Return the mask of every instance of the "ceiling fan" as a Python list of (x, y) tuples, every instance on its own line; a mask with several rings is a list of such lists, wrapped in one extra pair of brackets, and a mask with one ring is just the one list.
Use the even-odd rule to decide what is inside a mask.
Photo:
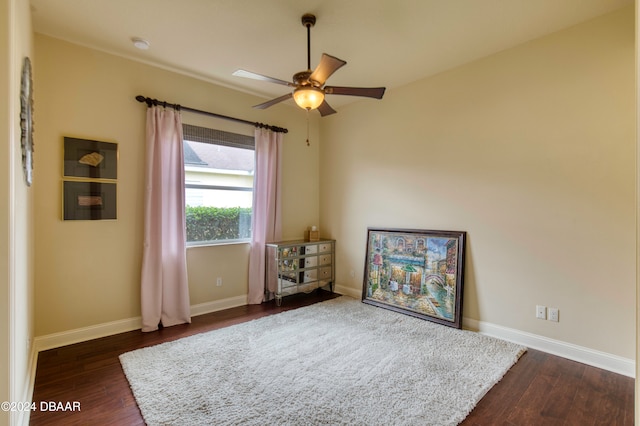
[(299, 72), (294, 74), (291, 82), (240, 69), (233, 72), (234, 76), (249, 78), (279, 84), (293, 88), (292, 92), (253, 107), (259, 109), (264, 109), (281, 102), (293, 98), (297, 105), (304, 109), (310, 110), (317, 109), (323, 117), (337, 112), (325, 101), (325, 94), (367, 97), (381, 99), (385, 91), (385, 87), (372, 88), (354, 87), (326, 86), (325, 82), (335, 71), (346, 64), (346, 62), (333, 56), (323, 53), (319, 65), (311, 71), (310, 54), (310, 28), (316, 24), (316, 17), (312, 14), (304, 14), (301, 19), (302, 25), (307, 28), (307, 70)]

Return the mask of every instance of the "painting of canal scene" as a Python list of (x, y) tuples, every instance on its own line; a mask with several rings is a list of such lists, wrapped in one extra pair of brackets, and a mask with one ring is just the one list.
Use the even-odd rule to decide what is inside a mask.
[(456, 328), (462, 328), (462, 305), (465, 232), (389, 229), (378, 229), (368, 228), (368, 236), (362, 302), (389, 309)]

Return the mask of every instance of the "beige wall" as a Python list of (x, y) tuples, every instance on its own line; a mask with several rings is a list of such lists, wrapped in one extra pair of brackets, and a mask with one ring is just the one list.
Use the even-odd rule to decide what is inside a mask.
[[(306, 147), (306, 119), (304, 110), (283, 104), (262, 112), (250, 108), (262, 99), (171, 72), (36, 34), (38, 106), (37, 186), (35, 200), (37, 214), (35, 259), (36, 303), (35, 335), (41, 336), (109, 322), (134, 318), (140, 315), (139, 283), (142, 237), (145, 106), (134, 99), (139, 94), (199, 109), (288, 128), (290, 132), (285, 136), (283, 205), (284, 238), (300, 238), (306, 226), (319, 222), (318, 142)], [(118, 217), (116, 221), (61, 221), (62, 139), (64, 135), (119, 143)], [(196, 305), (246, 295), (248, 245), (239, 245), (189, 248), (187, 253), (191, 304)], [(200, 125), (209, 125), (231, 131), (253, 134), (253, 128), (186, 113), (182, 121)], [(311, 124), (312, 141), (318, 141), (318, 120), (313, 118)], [(223, 287), (215, 287), (215, 278), (223, 277)]]
[[(321, 181), (320, 204), (321, 226), (337, 243), (337, 283), (357, 295), (362, 288), (367, 227), (435, 229), (468, 231), (463, 316), (635, 360), (635, 136), (634, 11), (631, 7), (389, 92), (382, 102), (362, 101), (322, 120)], [(559, 324), (535, 319), (536, 304), (557, 307), (561, 311)]]
[[(636, 320), (636, 334), (635, 338), (636, 346), (636, 360), (640, 357), (640, 339), (638, 339), (638, 333), (640, 325), (640, 260), (638, 255), (640, 254), (640, 215), (638, 214), (640, 210), (640, 173), (638, 166), (640, 163), (640, 69), (640, 30), (638, 26), (640, 19), (640, 9), (638, 6), (638, 0), (635, 0), (635, 22), (636, 64), (636, 74), (635, 78), (636, 84)], [(640, 424), (640, 381), (636, 379), (640, 376), (640, 366), (636, 361), (635, 401), (635, 424)]]
[[(4, 82), (0, 88), (0, 99), (4, 100), (0, 105), (0, 136), (2, 141), (0, 145), (0, 170), (5, 170), (0, 175), (0, 197), (4, 200), (9, 200), (12, 189), (12, 181), (9, 175), (12, 160), (11, 147), (15, 141), (12, 136), (11, 117), (12, 107), (9, 100), (11, 99), (10, 93), (15, 93), (10, 90), (11, 74), (10, 68), (13, 64), (10, 52), (9, 43), (11, 36), (9, 32), (10, 12), (8, 1), (2, 0), (0, 6), (0, 82)], [(12, 268), (9, 260), (10, 244), (10, 221), (13, 214), (8, 203), (3, 203), (0, 209), (0, 258), (0, 311), (9, 313), (11, 308), (9, 294), (12, 281), (10, 276)], [(11, 395), (10, 381), (11, 369), (11, 352), (10, 348), (11, 320), (9, 315), (3, 315), (0, 319), (0, 367), (0, 400), (5, 401), (10, 399)], [(9, 425), (10, 413), (3, 412), (0, 416), (0, 425)]]
[[(12, 92), (10, 88), (12, 59), (10, 48), (11, 35), (9, 31), (10, 14), (9, 1), (3, 0), (0, 4), (0, 82), (2, 82), (0, 89), (0, 117), (0, 170), (5, 171), (0, 174), (0, 199), (9, 201), (12, 182), (9, 175), (12, 161), (11, 147), (15, 141), (12, 136), (11, 118), (10, 114), (13, 108), (10, 102)], [(12, 212), (8, 203), (3, 203), (0, 208), (0, 311), (9, 313), (10, 309), (9, 293), (12, 282), (10, 277), (11, 265), (9, 260), (10, 242), (10, 220)], [(0, 400), (5, 401), (10, 399), (10, 392), (9, 379), (11, 372), (10, 362), (11, 358), (10, 348), (11, 324), (9, 315), (3, 315), (0, 319), (0, 371)], [(10, 413), (4, 412), (0, 414), (0, 425), (8, 425)]]
[[(141, 94), (225, 114), (287, 127), (284, 180), (284, 238), (299, 238), (306, 226), (319, 223), (324, 236), (337, 238), (337, 285), (355, 294), (361, 292), (367, 226), (464, 230), (468, 232), (464, 317), (548, 337), (627, 358), (635, 359), (635, 163), (634, 34), (633, 9), (627, 9), (389, 92), (381, 102), (366, 100), (341, 109), (339, 114), (311, 121), (312, 146), (307, 148), (305, 112), (284, 104), (259, 112), (250, 108), (259, 98), (212, 84), (39, 35), (35, 39), (36, 56), (37, 118), (35, 261), (36, 304), (35, 333), (36, 337), (138, 316), (142, 202), (144, 106), (133, 99)], [(65, 222), (60, 219), (62, 140), (64, 135), (119, 142), (120, 158), (118, 186), (119, 220), (101, 222)], [(192, 306), (246, 295), (248, 246), (238, 245), (190, 248), (187, 253)], [(559, 324), (534, 319), (535, 304), (559, 307)], [(185, 114), (185, 122), (206, 125), (211, 119)], [(217, 276), (223, 277), (223, 287), (214, 286)]]
[[(2, 313), (0, 323), (0, 366), (0, 401), (28, 401), (33, 359), (31, 351), (33, 332), (33, 295), (32, 198), (33, 188), (27, 188), (23, 177), (20, 144), (20, 81), (23, 57), (32, 56), (31, 45), (31, 22), (28, 0), (1, 0), (0, 5), (0, 98), (0, 171), (0, 197), (3, 201), (0, 208), (0, 309)], [(19, 424), (29, 414), (0, 411), (0, 425)]]

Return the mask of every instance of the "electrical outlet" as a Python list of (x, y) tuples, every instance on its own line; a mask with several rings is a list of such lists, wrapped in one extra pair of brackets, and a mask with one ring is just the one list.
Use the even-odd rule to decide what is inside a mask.
[(223, 282), (222, 281), (222, 277), (217, 277), (216, 282), (216, 286), (222, 286)]
[(549, 308), (549, 318), (548, 316), (549, 321), (559, 322), (559, 312), (558, 308)]
[(536, 318), (545, 320), (546, 318), (546, 308), (545, 306), (537, 305), (536, 308)]

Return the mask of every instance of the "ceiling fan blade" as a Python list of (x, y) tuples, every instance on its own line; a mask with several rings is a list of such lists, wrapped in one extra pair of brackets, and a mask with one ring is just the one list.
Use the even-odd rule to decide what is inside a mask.
[(308, 79), (318, 82), (322, 86), (331, 75), (338, 69), (346, 64), (347, 62), (327, 54), (323, 53), (322, 57), (320, 62), (316, 68), (312, 73)]
[(383, 96), (386, 89), (385, 87), (373, 88), (348, 87), (330, 86), (326, 86), (324, 90), (326, 94), (344, 95), (355, 96), (368, 97), (378, 99), (382, 99)]
[(248, 78), (256, 80), (264, 81), (283, 85), (292, 87), (295, 86), (293, 83), (289, 82), (279, 79), (259, 74), (244, 70), (240, 69), (235, 71), (232, 75), (240, 77)]
[(322, 117), (336, 113), (336, 111), (325, 101), (317, 108), (320, 113)]
[(253, 108), (260, 109), (265, 109), (271, 106), (289, 99), (292, 98), (292, 92), (287, 94), (279, 97), (263, 103), (253, 106)]

